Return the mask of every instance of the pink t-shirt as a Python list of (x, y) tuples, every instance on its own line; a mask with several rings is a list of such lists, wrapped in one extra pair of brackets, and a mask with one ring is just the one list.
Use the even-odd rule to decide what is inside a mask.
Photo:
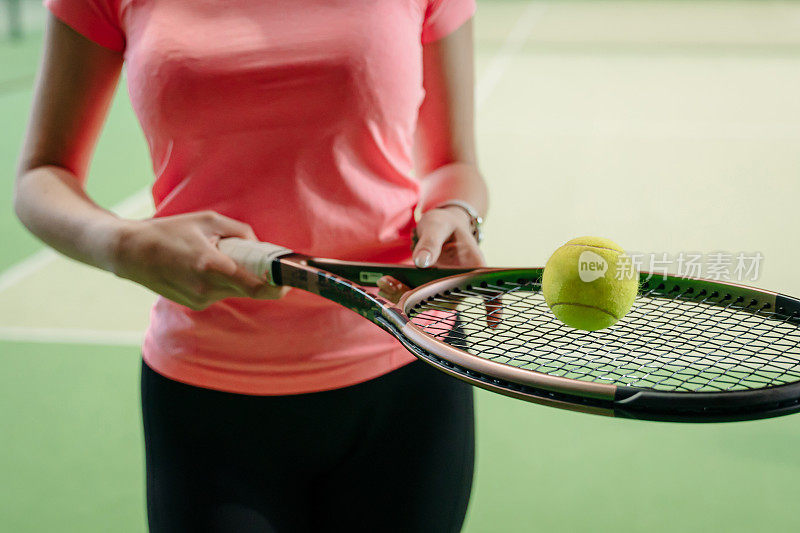
[[(419, 199), (419, 184), (412, 175), (412, 141), (422, 97), (421, 45), (452, 33), (474, 13), (474, 0), (44, 0), (54, 15), (94, 42), (124, 54), (130, 98), (149, 145), (155, 177), (152, 191), (157, 217), (208, 209), (251, 224), (259, 238), (314, 256), (363, 261), (409, 262), (413, 211)], [(160, 297), (155, 304), (142, 350), (150, 367), (172, 379), (204, 387), (249, 394), (291, 394), (343, 387), (376, 377), (414, 360), (395, 340), (357, 314), (303, 291), (293, 290), (279, 302), (231, 298), (201, 311), (194, 311)]]

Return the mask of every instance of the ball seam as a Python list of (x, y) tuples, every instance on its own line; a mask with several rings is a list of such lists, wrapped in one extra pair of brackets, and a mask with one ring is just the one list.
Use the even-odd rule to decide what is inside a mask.
[(604, 313), (618, 320), (620, 318), (608, 311), (604, 309), (599, 307), (586, 304), (567, 302), (557, 302), (550, 305), (551, 309), (554, 307), (561, 305), (567, 305), (578, 306), (591, 309), (594, 309)]
[(623, 254), (626, 252), (623, 250), (618, 250), (613, 248), (601, 246), (581, 244), (565, 244), (562, 246), (573, 246), (578, 247), (595, 248), (597, 249), (613, 251), (619, 254)]

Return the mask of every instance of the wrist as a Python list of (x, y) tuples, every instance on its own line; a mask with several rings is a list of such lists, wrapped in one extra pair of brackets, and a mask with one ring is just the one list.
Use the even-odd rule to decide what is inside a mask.
[(449, 200), (436, 205), (439, 209), (444, 208), (458, 210), (466, 216), (468, 223), (469, 230), (478, 243), (482, 242), (483, 236), (483, 227), (484, 219), (476, 209), (469, 203), (462, 200)]
[(114, 217), (97, 224), (90, 232), (89, 238), (96, 266), (120, 276), (122, 259), (128, 255), (126, 251), (136, 227), (140, 221), (122, 219)]
[(440, 210), (450, 213), (454, 214), (455, 217), (463, 221), (467, 228), (471, 226), (471, 217), (468, 212), (461, 208), (457, 206), (453, 205), (444, 205), (434, 208)]

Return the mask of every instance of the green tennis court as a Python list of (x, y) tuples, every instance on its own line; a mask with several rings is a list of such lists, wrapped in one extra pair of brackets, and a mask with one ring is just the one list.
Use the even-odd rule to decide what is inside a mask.
[[(558, 245), (577, 235), (603, 235), (642, 253), (717, 252), (763, 254), (757, 279), (745, 283), (800, 296), (797, 202), (800, 186), (800, 1), (587, 1), (482, 1), (476, 18), (478, 135), (481, 166), (491, 187), (492, 205), (484, 248), (490, 265), (541, 265)], [(0, 218), (0, 532), (145, 532), (143, 447), (138, 404), (139, 344), (153, 296), (135, 285), (63, 259), (46, 250), (22, 228), (10, 208), (14, 167), (30, 102), (45, 12), (34, 0), (22, 0), (24, 38), (0, 37), (0, 160), (5, 176), (0, 185), (7, 206)], [(756, 422), (696, 426), (625, 421), (549, 409), (478, 392), (478, 465), (465, 532), (570, 531), (749, 531), (798, 530), (800, 518), (795, 508), (800, 491), (800, 418), (796, 416)], [(94, 199), (128, 217), (146, 217), (150, 209), (147, 187), (152, 173), (144, 141), (122, 86), (102, 135), (88, 185)]]

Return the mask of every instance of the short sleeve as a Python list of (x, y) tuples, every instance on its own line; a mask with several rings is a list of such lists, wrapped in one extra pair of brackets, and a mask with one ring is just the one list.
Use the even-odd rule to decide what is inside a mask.
[(476, 5), (475, 0), (428, 0), (428, 5), (426, 11), (421, 34), (422, 42), (426, 43), (434, 41), (444, 37), (454, 31), (471, 18), (476, 9)]
[(112, 50), (122, 52), (125, 48), (125, 36), (120, 24), (119, 9), (119, 0), (44, 0), (44, 5), (56, 17), (76, 31), (96, 43)]

